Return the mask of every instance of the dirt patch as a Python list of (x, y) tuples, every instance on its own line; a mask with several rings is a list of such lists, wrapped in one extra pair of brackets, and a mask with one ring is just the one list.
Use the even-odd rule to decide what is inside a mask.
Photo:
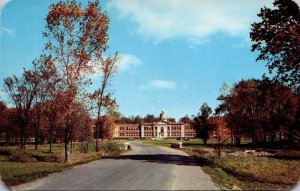
[(13, 162), (20, 162), (24, 163), (29, 162), (37, 162), (38, 160), (34, 157), (26, 155), (12, 155), (14, 156), (10, 156), (8, 157), (8, 161)]
[(60, 162), (62, 161), (61, 157), (55, 155), (45, 156), (33, 155), (34, 158), (36, 158), (36, 160), (43, 162)]

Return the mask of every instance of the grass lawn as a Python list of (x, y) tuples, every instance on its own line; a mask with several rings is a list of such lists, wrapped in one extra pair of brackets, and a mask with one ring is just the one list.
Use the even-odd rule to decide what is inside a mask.
[[(204, 146), (201, 140), (192, 140), (190, 141), (183, 141), (184, 148), (182, 150), (193, 156), (198, 160), (199, 164), (206, 173), (210, 175), (215, 183), (220, 186), (221, 189), (235, 189), (260, 190), (291, 189), (300, 179), (300, 150), (266, 150), (275, 154), (274, 156), (263, 157), (259, 156), (232, 156), (216, 157), (212, 155), (213, 151), (213, 148), (211, 144)], [(143, 143), (170, 147), (171, 142), (177, 141), (173, 139), (174, 140), (145, 140)], [(246, 148), (232, 147), (222, 149), (230, 152), (242, 150), (242, 152)], [(257, 148), (255, 149), (264, 150), (261, 148)]]
[(16, 185), (27, 182), (32, 181), (38, 178), (43, 177), (50, 173), (57, 172), (70, 168), (77, 165), (86, 163), (95, 160), (102, 158), (115, 156), (119, 155), (123, 151), (118, 149), (119, 147), (123, 147), (124, 141), (114, 141), (111, 151), (107, 147), (107, 142), (102, 142), (100, 152), (96, 153), (95, 150), (95, 144), (89, 144), (89, 153), (83, 153), (81, 147), (80, 143), (75, 143), (74, 147), (72, 151), (69, 163), (63, 163), (64, 151), (64, 144), (53, 144), (53, 152), (51, 155), (48, 151), (49, 149), (49, 145), (39, 145), (37, 152), (34, 149), (34, 145), (27, 145), (25, 151), (20, 151), (17, 146), (0, 146), (0, 170), (1, 178), (8, 186)]

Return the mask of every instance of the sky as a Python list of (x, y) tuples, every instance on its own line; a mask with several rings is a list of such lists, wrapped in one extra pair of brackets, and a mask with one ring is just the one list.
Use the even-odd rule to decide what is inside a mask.
[[(105, 55), (113, 54), (117, 51), (121, 53), (121, 58), (118, 62), (119, 71), (113, 78), (110, 88), (119, 105), (119, 110), (123, 116), (152, 114), (158, 116), (163, 109), (168, 117), (179, 119), (187, 115), (196, 115), (201, 105), (205, 102), (214, 109), (220, 102), (216, 100), (220, 93), (220, 88), (224, 82), (231, 85), (243, 79), (260, 78), (263, 74), (268, 72), (263, 62), (255, 62), (258, 52), (251, 52), (251, 42), (249, 35), (251, 23), (259, 21), (257, 14), (263, 6), (272, 7), (273, 0), (137, 0), (100, 0), (101, 8), (106, 11), (110, 19), (109, 34), (109, 49)], [(46, 24), (45, 17), (51, 4), (59, 0), (0, 0), (0, 14), (1, 18), (0, 29), (0, 97), (9, 105), (9, 101), (3, 90), (3, 78), (14, 75), (20, 76), (24, 67), (30, 68), (32, 61), (40, 56), (46, 41), (42, 36)], [(93, 78), (94, 83), (92, 89), (97, 86), (97, 78)], [(86, 4), (86, 0), (81, 0), (82, 4)]]

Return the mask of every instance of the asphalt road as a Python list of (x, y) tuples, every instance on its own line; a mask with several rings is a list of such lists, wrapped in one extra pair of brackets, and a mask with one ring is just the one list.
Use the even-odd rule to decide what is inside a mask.
[(141, 143), (133, 142), (130, 144), (133, 150), (116, 159), (103, 159), (69, 169), (59, 173), (55, 173), (31, 183), (24, 184), (13, 188), (15, 190), (213, 190), (218, 189), (214, 184), (209, 176), (205, 174), (199, 166), (195, 162), (192, 157), (181, 151), (170, 148), (146, 145)]

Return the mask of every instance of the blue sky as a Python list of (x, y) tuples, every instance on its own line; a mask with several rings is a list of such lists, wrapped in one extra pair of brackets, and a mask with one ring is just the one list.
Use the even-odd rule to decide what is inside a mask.
[[(202, 103), (207, 102), (213, 109), (219, 104), (217, 100), (220, 88), (224, 82), (231, 84), (242, 79), (259, 78), (267, 71), (263, 63), (255, 63), (257, 54), (250, 51), (251, 42), (249, 38), (250, 24), (259, 19), (256, 15), (263, 5), (271, 7), (273, 1), (267, 0), (182, 0), (112, 0), (108, 1), (101, 1), (102, 8), (107, 11), (110, 18), (109, 43), (110, 48), (107, 54), (111, 54), (118, 51), (122, 54), (122, 58), (119, 62), (119, 71), (114, 77), (110, 88), (114, 93), (119, 105), (119, 110), (124, 116), (135, 115), (144, 116), (150, 114), (158, 115), (163, 108), (168, 116), (178, 119), (186, 115), (192, 115), (197, 113)], [(45, 24), (45, 17), (50, 5), (58, 0), (0, 0), (1, 18), (1, 25), (0, 86), (3, 87), (3, 78), (14, 74), (20, 75), (23, 67), (30, 67), (32, 61), (41, 54), (45, 41), (42, 36)], [(2, 90), (1, 97), (5, 100), (5, 96)]]

